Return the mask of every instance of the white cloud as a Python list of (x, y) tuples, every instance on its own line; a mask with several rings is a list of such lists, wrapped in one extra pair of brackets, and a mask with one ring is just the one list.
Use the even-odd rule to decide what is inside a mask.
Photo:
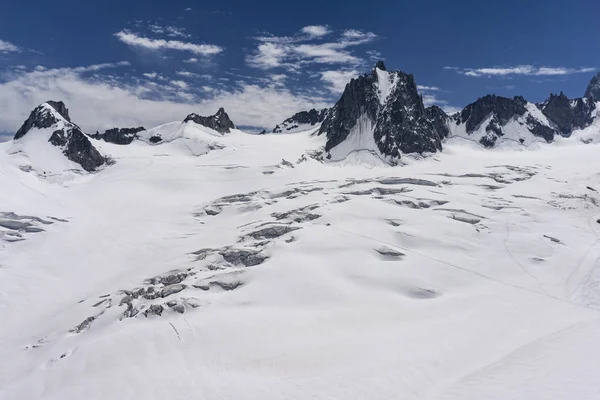
[(358, 71), (354, 70), (348, 71), (327, 71), (321, 72), (321, 77), (320, 79), (328, 84), (328, 88), (331, 92), (335, 94), (339, 94), (343, 93), (347, 83), (353, 78), (357, 77), (359, 75)]
[(201, 76), (199, 74), (184, 70), (180, 70), (175, 72), (177, 75), (186, 77), (191, 78), (197, 77)]
[(504, 67), (470, 68), (463, 68), (446, 66), (444, 69), (449, 70), (453, 70), (460, 74), (472, 77), (493, 77), (502, 77), (519, 75), (524, 76), (555, 76), (594, 72), (597, 68), (582, 67), (578, 68), (556, 67), (536, 67), (532, 65), (516, 65), (518, 66)]
[(4, 41), (0, 39), (0, 53), (19, 52), (21, 51), (21, 49), (15, 45), (7, 41)]
[(440, 91), (441, 89), (437, 87), (433, 86), (431, 86), (417, 85), (417, 89), (421, 91)]
[(277, 86), (283, 87), (285, 85), (285, 81), (288, 77), (284, 74), (270, 74), (269, 77), (270, 82), (274, 85)]
[[(138, 81), (130, 84), (97, 74), (88, 78), (89, 71), (97, 70), (96, 65), (88, 67), (22, 71), (18, 70), (10, 71), (10, 75), (3, 75), (3, 81), (0, 85), (0, 132), (15, 132), (27, 117), (34, 107), (48, 100), (63, 100), (67, 106), (74, 121), (88, 133), (113, 127), (141, 126), (152, 127), (166, 122), (182, 120), (191, 112), (210, 116), (221, 106), (225, 107), (235, 123), (243, 126), (272, 127), (299, 111), (330, 106), (327, 100), (319, 97), (299, 94), (283, 88), (245, 84), (236, 89), (226, 90), (208, 87), (202, 88), (204, 93), (200, 98), (189, 93), (182, 93), (175, 87), (160, 84), (154, 81)], [(104, 68), (117, 67), (117, 64), (104, 64)]]
[(154, 79), (158, 77), (158, 73), (154, 72), (150, 72), (152, 73), (143, 73), (143, 77), (144, 76), (150, 79)]
[(192, 11), (192, 8), (188, 7), (189, 8), (185, 8), (185, 11)]
[(148, 28), (152, 32), (156, 34), (164, 34), (170, 37), (179, 37), (188, 38), (192, 36), (186, 32), (185, 28), (178, 27), (170, 25), (171, 26), (164, 26), (157, 24), (149, 24)]
[(312, 37), (319, 37), (324, 36), (330, 33), (331, 32), (327, 26), (319, 25), (313, 25), (309, 26), (306, 26), (301, 29), (301, 32), (308, 35)]
[(183, 62), (188, 63), (193, 63), (198, 62), (198, 59), (196, 58), (190, 58), (188, 59), (183, 61)]
[(138, 35), (134, 33), (124, 30), (114, 34), (119, 40), (126, 44), (131, 46), (140, 47), (151, 50), (171, 50), (188, 51), (194, 54), (205, 56), (218, 54), (222, 52), (223, 48), (215, 45), (207, 44), (196, 44), (175, 40), (152, 39)]
[(287, 57), (288, 51), (285, 46), (283, 46), (273, 43), (263, 43), (258, 46), (257, 53), (247, 58), (247, 63), (253, 67), (263, 69), (269, 69), (280, 66), (283, 64), (285, 58)]
[(188, 84), (184, 81), (178, 80), (173, 80), (169, 82), (171, 83), (170, 84), (174, 86), (178, 87), (182, 89), (186, 89), (188, 88)]
[(246, 58), (247, 64), (252, 67), (266, 70), (278, 67), (282, 67), (292, 71), (299, 71), (303, 65), (312, 64), (343, 64), (357, 66), (364, 63), (363, 59), (351, 53), (349, 48), (373, 41), (378, 37), (374, 33), (355, 30), (344, 31), (338, 39), (323, 42), (323, 37), (331, 31), (325, 26), (309, 26), (302, 28), (300, 35), (289, 37), (268, 35), (255, 38), (259, 43), (255, 52)]

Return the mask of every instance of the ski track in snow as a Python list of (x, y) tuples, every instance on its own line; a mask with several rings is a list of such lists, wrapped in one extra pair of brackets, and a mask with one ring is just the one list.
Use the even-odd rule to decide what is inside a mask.
[[(542, 145), (534, 151), (483, 150), (461, 140), (448, 140), (442, 153), (418, 159), (405, 157), (404, 166), (391, 168), (372, 156), (349, 156), (342, 146), (332, 162), (322, 163), (304, 155), (323, 146), (323, 138), (310, 136), (311, 131), (282, 135), (246, 135), (238, 131), (222, 136), (169, 123), (157, 128), (166, 141), (156, 146), (140, 141), (127, 146), (93, 142), (117, 163), (94, 174), (58, 173), (44, 177), (18, 168), (29, 162), (23, 154), (9, 154), (9, 144), (0, 144), (0, 310), (4, 327), (0, 332), (0, 399), (114, 399), (118, 398), (255, 399), (571, 399), (599, 399), (600, 387), (595, 371), (600, 351), (600, 270), (599, 265), (600, 171), (596, 168), (598, 145)], [(359, 126), (349, 138), (369, 150), (369, 125)]]

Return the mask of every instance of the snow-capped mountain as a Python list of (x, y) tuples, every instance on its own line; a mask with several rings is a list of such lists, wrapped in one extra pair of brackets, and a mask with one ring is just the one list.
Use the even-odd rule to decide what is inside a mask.
[[(340, 99), (330, 111), (320, 127), (319, 135), (325, 135), (327, 139), (325, 147), (328, 159), (336, 161), (344, 159), (352, 154), (366, 153), (377, 158), (393, 161), (399, 159), (402, 153), (414, 153), (433, 152), (441, 150), (441, 139), (445, 133), (436, 131), (436, 124), (429, 119), (417, 88), (413, 75), (397, 71), (387, 71), (384, 63), (379, 61), (372, 72), (351, 80), (347, 85)], [(429, 117), (437, 117), (432, 112)]]
[(600, 103), (598, 99), (598, 90), (600, 73), (591, 80), (583, 98), (569, 99), (561, 91), (559, 95), (552, 94), (544, 103), (536, 104), (527, 101), (521, 96), (510, 98), (491, 95), (486, 96), (469, 105), (449, 119), (449, 126), (452, 136), (462, 137), (477, 141), (485, 147), (491, 147), (504, 142), (511, 142), (526, 145), (540, 141), (551, 142), (558, 137), (569, 137), (575, 132), (585, 130), (590, 127), (600, 133), (600, 129), (596, 129), (596, 119)]
[(186, 117), (183, 122), (193, 121), (196, 124), (204, 126), (222, 134), (226, 133), (230, 133), (231, 129), (235, 129), (236, 128), (234, 124), (231, 120), (228, 115), (223, 108), (219, 108), (216, 114), (206, 117), (198, 115), (194, 113), (191, 114)]
[(33, 110), (28, 118), (17, 132), (14, 137), (10, 152), (24, 155), (29, 161), (25, 166), (44, 174), (73, 169), (82, 169), (89, 172), (93, 171), (107, 163), (108, 159), (99, 152), (77, 125), (71, 122), (67, 109), (64, 103), (60, 101), (49, 101), (40, 105)]
[(329, 109), (322, 109), (318, 112), (315, 108), (310, 110), (297, 113), (276, 126), (272, 131), (272, 133), (291, 133), (305, 131), (314, 128), (319, 128), (321, 123), (324, 121), (328, 114)]
[(535, 104), (527, 102), (524, 98), (520, 96), (509, 98), (492, 95), (488, 95), (479, 99), (465, 107), (461, 112), (454, 115), (449, 119), (450, 135), (466, 138), (476, 141), (486, 147), (493, 147), (503, 141), (512, 141), (516, 143), (527, 145), (540, 140), (551, 142), (557, 132), (543, 113)]

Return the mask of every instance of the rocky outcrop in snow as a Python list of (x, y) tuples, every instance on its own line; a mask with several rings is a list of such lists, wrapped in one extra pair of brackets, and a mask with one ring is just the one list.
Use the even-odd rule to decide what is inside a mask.
[(380, 60), (372, 72), (351, 80), (347, 85), (340, 99), (331, 110), (321, 126), (318, 134), (325, 134), (327, 138), (325, 149), (331, 158), (331, 151), (348, 139), (353, 144), (337, 149), (335, 158), (342, 158), (352, 152), (366, 150), (388, 159), (399, 159), (402, 153), (414, 153), (435, 152), (441, 149), (441, 139), (447, 132), (443, 129), (439, 133), (435, 127), (442, 125), (437, 118), (437, 110), (426, 113), (422, 98), (419, 94), (413, 75), (398, 71), (388, 71)]
[(215, 115), (206, 117), (193, 113), (189, 115), (184, 119), (184, 123), (191, 121), (197, 124), (202, 125), (223, 134), (226, 133), (230, 133), (230, 129), (235, 129), (235, 126), (223, 108), (219, 108), (219, 109)]
[[(49, 101), (36, 107), (15, 135), (14, 141), (18, 143), (25, 144), (32, 141), (26, 139), (30, 136), (36, 136), (36, 140), (41, 138), (50, 144), (59, 148), (64, 156), (69, 160), (80, 165), (84, 170), (90, 172), (105, 164), (108, 160), (94, 147), (87, 136), (81, 130), (78, 126), (71, 122), (66, 105), (62, 102)], [(27, 152), (26, 147), (23, 151)], [(39, 157), (40, 153), (35, 155)], [(39, 146), (35, 147), (39, 150)]]
[(600, 101), (600, 72), (593, 77), (588, 86), (584, 95), (584, 97), (588, 99), (593, 102), (597, 102)]
[(459, 113), (451, 117), (451, 130), (454, 135), (459, 136), (470, 137), (486, 147), (493, 147), (503, 139), (511, 140), (526, 145), (537, 137), (542, 138), (549, 143), (557, 132), (552, 125), (534, 104), (527, 102), (521, 95), (510, 98), (492, 95), (487, 95), (468, 105)]
[(327, 116), (329, 109), (323, 109), (319, 111), (312, 109), (308, 111), (303, 111), (295, 114), (291, 117), (285, 120), (280, 124), (279, 124), (271, 131), (274, 133), (289, 133), (302, 131), (310, 129), (315, 126), (322, 123)]
[(569, 137), (573, 130), (584, 128), (592, 123), (592, 112), (595, 108), (595, 104), (587, 98), (579, 98), (571, 100), (566, 97), (561, 91), (559, 95), (551, 94), (548, 100), (541, 105), (542, 111), (547, 118), (555, 124), (561, 136)]
[(146, 129), (143, 127), (137, 127), (133, 128), (113, 128), (106, 131), (102, 133), (96, 132), (96, 134), (90, 135), (90, 137), (107, 142), (121, 145), (125, 145), (129, 144), (133, 142), (133, 140), (139, 139), (138, 133)]

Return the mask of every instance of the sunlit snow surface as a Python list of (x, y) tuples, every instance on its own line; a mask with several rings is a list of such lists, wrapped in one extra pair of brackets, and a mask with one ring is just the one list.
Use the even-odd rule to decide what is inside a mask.
[[(94, 145), (117, 163), (94, 174), (47, 178), (21, 167), (22, 157), (6, 152), (12, 144), (0, 144), (0, 212), (56, 221), (37, 232), (22, 232), (23, 241), (0, 241), (0, 399), (478, 399), (599, 399), (598, 364), (600, 357), (600, 193), (599, 145), (564, 140), (529, 151), (484, 150), (460, 138), (445, 143), (444, 152), (394, 168), (350, 162), (322, 164), (310, 158), (296, 163), (308, 151), (323, 147), (323, 139), (304, 133), (284, 135), (246, 135), (238, 131), (223, 136), (170, 125), (161, 127), (165, 143), (154, 145), (139, 140), (126, 147), (95, 141)], [(169, 287), (159, 280), (179, 274), (181, 291), (153, 299), (124, 299), (132, 290)], [(147, 312), (151, 305), (164, 307), (161, 317)], [(124, 316), (129, 303), (139, 311), (135, 316)], [(583, 137), (593, 136), (593, 131), (577, 133)], [(166, 303), (181, 305), (180, 313)]]

